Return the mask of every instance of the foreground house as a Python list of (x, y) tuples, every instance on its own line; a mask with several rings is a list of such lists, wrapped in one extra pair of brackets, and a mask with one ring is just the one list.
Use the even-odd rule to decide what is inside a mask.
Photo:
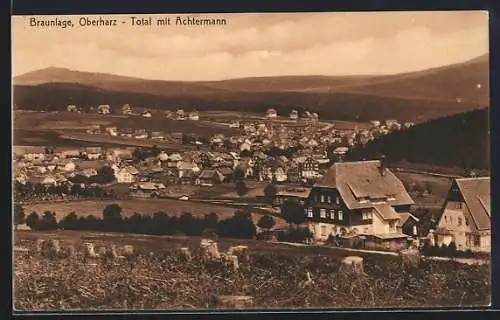
[(302, 188), (296, 187), (298, 188), (283, 188), (277, 192), (276, 196), (273, 202), (274, 206), (278, 206), (282, 205), (285, 201), (295, 201), (303, 205), (307, 199), (310, 193), (311, 189), (312, 188)]
[(436, 233), (436, 241), (438, 245), (448, 245), (452, 242), (454, 242), (458, 250), (470, 250), (476, 252), (491, 252), (491, 210), (490, 201), (491, 197), (490, 188), (490, 177), (479, 177), (477, 178), (466, 178), (456, 179), (451, 186), (446, 200), (444, 205), (443, 212), (438, 222)]
[(368, 240), (385, 247), (399, 246), (408, 237), (401, 232), (402, 214), (408, 214), (413, 201), (405, 189), (402, 182), (380, 161), (359, 161), (357, 162), (348, 162), (336, 163), (331, 167), (320, 181), (314, 185), (305, 204), (305, 211), (310, 229), (313, 233), (316, 240), (325, 240), (330, 236), (363, 235)]

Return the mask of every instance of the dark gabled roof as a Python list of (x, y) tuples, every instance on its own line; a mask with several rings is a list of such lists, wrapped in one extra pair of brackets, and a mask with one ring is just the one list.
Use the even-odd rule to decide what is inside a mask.
[(491, 206), (490, 201), (491, 197), (490, 186), (490, 177), (480, 177), (478, 178), (464, 178), (456, 179), (456, 183), (466, 204), (472, 220), (475, 226), (479, 230), (491, 229)]
[[(399, 205), (412, 205), (414, 202), (404, 187), (402, 182), (388, 169), (385, 169), (384, 175), (379, 174), (380, 161), (376, 160), (374, 161), (342, 162), (336, 163), (326, 172), (321, 180), (313, 186), (317, 187), (336, 188), (339, 192), (346, 205), (349, 209), (368, 208), (374, 205), (373, 201), (377, 201), (389, 197), (395, 200), (387, 200), (387, 204), (392, 206)], [(361, 202), (360, 199), (369, 200)]]
[(383, 220), (395, 220), (400, 219), (400, 217), (390, 205), (386, 204), (381, 204), (383, 205), (374, 205), (374, 207), (379, 214)]

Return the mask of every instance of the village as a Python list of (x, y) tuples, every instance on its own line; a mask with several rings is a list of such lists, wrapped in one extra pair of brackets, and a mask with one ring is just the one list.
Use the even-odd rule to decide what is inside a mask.
[[(459, 251), (490, 252), (489, 199), (489, 177), (467, 177), (454, 180), (440, 217), (434, 217), (433, 226), (423, 226), (419, 218), (412, 214), (415, 203), (405, 185), (386, 166), (383, 159), (345, 159), (351, 148), (365, 144), (379, 136), (413, 127), (412, 121), (401, 124), (397, 120), (371, 121), (369, 128), (336, 129), (333, 124), (320, 123), (318, 113), (305, 112), (301, 116), (295, 109), (286, 117), (280, 117), (275, 109), (269, 109), (260, 119), (228, 120), (223, 124), (241, 131), (239, 135), (229, 136), (219, 133), (206, 137), (180, 132), (174, 133), (96, 125), (85, 129), (89, 136), (123, 137), (134, 140), (150, 140), (157, 144), (168, 140), (168, 148), (157, 147), (100, 147), (60, 148), (46, 147), (18, 148), (14, 158), (15, 199), (21, 203), (65, 201), (100, 198), (111, 199), (169, 199), (245, 205), (282, 218), (285, 205), (290, 202), (298, 203), (315, 243), (333, 242), (356, 248), (362, 238), (363, 248), (378, 250), (398, 250), (410, 244), (420, 248), (425, 244), (431, 247), (454, 244)], [(175, 111), (154, 112), (125, 105), (119, 109), (120, 116), (149, 118), (160, 115), (166, 119), (180, 121), (203, 121), (197, 111), (186, 112), (181, 107)], [(102, 105), (91, 110), (104, 117), (112, 115), (110, 105)], [(68, 105), (67, 113), (82, 112), (75, 105)], [(275, 188), (274, 194), (266, 198), (265, 190), (269, 185)], [(469, 192), (480, 191), (479, 201)], [(431, 192), (422, 187), (421, 193)]]

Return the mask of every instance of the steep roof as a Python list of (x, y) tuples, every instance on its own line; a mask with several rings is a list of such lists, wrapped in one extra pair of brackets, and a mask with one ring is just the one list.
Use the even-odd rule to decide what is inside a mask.
[(370, 208), (387, 197), (386, 203), (392, 206), (399, 205), (412, 205), (414, 202), (404, 187), (402, 182), (387, 168), (382, 176), (379, 169), (380, 165), (380, 160), (368, 161), (346, 162), (336, 163), (326, 172), (321, 180), (313, 186), (317, 187), (336, 188), (339, 192), (346, 205), (349, 209)]
[(375, 205), (374, 207), (379, 214), (383, 220), (395, 220), (400, 219), (400, 217), (389, 204), (382, 204), (380, 205)]
[(490, 201), (491, 197), (490, 186), (490, 177), (479, 177), (477, 178), (464, 178), (456, 179), (456, 183), (469, 210), (473, 222), (478, 230), (491, 229), (491, 206)]

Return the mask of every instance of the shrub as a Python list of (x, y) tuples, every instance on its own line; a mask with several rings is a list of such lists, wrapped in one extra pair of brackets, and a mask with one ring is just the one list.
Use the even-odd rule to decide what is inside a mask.
[(273, 200), (275, 199), (277, 192), (278, 191), (276, 186), (274, 184), (270, 184), (265, 187), (264, 192), (265, 197), (272, 201)]
[(263, 229), (269, 230), (270, 229), (274, 226), (276, 222), (275, 221), (270, 215), (263, 215), (258, 222), (257, 226)]

